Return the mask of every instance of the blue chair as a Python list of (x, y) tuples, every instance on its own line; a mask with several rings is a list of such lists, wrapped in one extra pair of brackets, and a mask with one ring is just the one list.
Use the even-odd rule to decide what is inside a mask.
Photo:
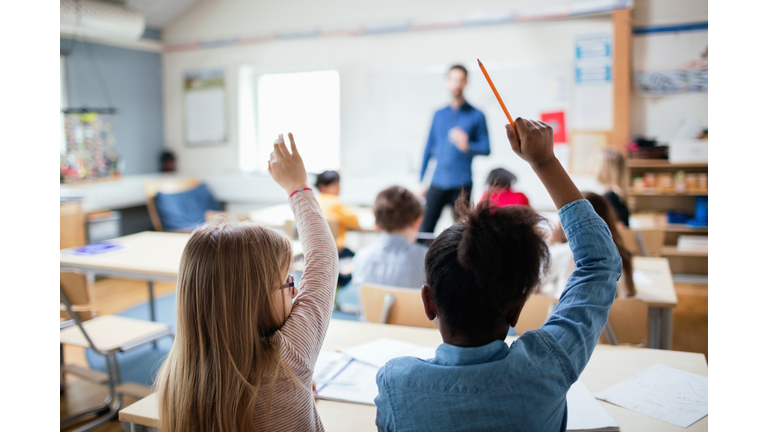
[(205, 221), (206, 211), (212, 210), (217, 211), (223, 210), (220, 203), (216, 201), (207, 186), (196, 179), (168, 179), (155, 182), (144, 183), (145, 194), (147, 198), (147, 206), (155, 231), (175, 231), (190, 232)]

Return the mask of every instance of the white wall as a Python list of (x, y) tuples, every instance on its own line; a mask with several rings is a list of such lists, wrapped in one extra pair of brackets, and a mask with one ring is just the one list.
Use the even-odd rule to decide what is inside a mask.
[[(664, 96), (647, 96), (633, 92), (631, 107), (631, 134), (666, 140), (672, 138), (684, 120), (690, 118), (699, 130), (708, 126), (708, 93), (693, 93)], [(633, 70), (670, 70), (680, 66), (687, 61), (696, 59), (707, 42), (708, 32), (704, 30), (690, 32), (637, 35), (633, 36)], [(704, 22), (708, 22), (708, 7), (707, 0), (635, 0), (635, 6), (632, 12), (633, 26), (653, 26)]]
[[(378, 190), (393, 184), (416, 188), (423, 149), (433, 111), (449, 102), (447, 93), (436, 96), (412, 123), (413, 132), (407, 135), (408, 142), (397, 145), (403, 163), (391, 159), (383, 169), (382, 147), (374, 142), (378, 131), (370, 107), (370, 81), (376, 74), (414, 71), (418, 74), (434, 74), (436, 86), (442, 86), (442, 73), (453, 62), (462, 62), (472, 71), (466, 98), (487, 114), (492, 151), (491, 158), (475, 157), (474, 180), (478, 194), (489, 170), (502, 165), (518, 174), (518, 188), (528, 194), (534, 207), (543, 210), (554, 209), (552, 202), (528, 166), (513, 155), (504, 136), (504, 117), (477, 68), (475, 58), (481, 58), (491, 74), (506, 68), (546, 67), (551, 64), (571, 66), (575, 52), (573, 42), (576, 35), (613, 32), (609, 16), (576, 19), (392, 34), (271, 41), (266, 43), (164, 53), (166, 142), (176, 150), (180, 171), (208, 176), (226, 172), (229, 178), (239, 176), (237, 129), (237, 79), (240, 66), (250, 66), (256, 73), (285, 72), (333, 68), (339, 70), (341, 79), (342, 200), (359, 204), (370, 204)], [(346, 25), (456, 14), (461, 15), (478, 10), (504, 10), (562, 4), (562, 1), (534, 2), (506, 2), (485, 0), (481, 2), (399, 1), (380, 4), (336, 0), (319, 8), (315, 3), (294, 1), (270, 3), (220, 0), (204, 2), (163, 31), (166, 44), (302, 29), (313, 26)], [(184, 70), (222, 67), (227, 71), (231, 139), (224, 146), (189, 149), (183, 145), (182, 78)], [(514, 116), (538, 117), (539, 111), (526, 108), (540, 105), (538, 99), (530, 102), (508, 99), (507, 103)], [(595, 189), (594, 180), (588, 176), (576, 176), (577, 183), (584, 189)]]

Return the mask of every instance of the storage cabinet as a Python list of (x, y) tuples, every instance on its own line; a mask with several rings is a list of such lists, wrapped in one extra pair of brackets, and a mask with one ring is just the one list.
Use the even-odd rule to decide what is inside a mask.
[[(679, 236), (708, 236), (708, 228), (691, 228), (682, 223), (668, 223), (667, 211), (674, 211), (684, 213), (691, 217), (696, 209), (696, 197), (708, 195), (708, 163), (688, 163), (672, 164), (665, 160), (627, 159), (631, 180), (628, 204), (631, 212), (631, 225), (636, 224), (643, 228), (663, 229), (665, 238), (661, 253), (669, 261), (679, 305), (674, 309), (673, 326), (673, 350), (708, 353), (708, 278), (708, 252), (704, 250), (681, 250), (678, 246)], [(685, 191), (677, 191), (674, 182), (674, 174), (680, 171), (695, 176), (696, 182), (692, 184), (690, 175), (687, 182)], [(644, 183), (642, 188), (635, 188), (632, 179), (650, 173), (654, 178), (654, 184)], [(660, 184), (669, 179), (668, 174), (672, 175), (673, 185)]]

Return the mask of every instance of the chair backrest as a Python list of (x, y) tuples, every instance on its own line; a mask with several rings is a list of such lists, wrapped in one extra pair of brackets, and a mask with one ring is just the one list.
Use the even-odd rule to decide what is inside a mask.
[(153, 226), (156, 231), (163, 231), (162, 224), (155, 205), (154, 198), (159, 193), (163, 193), (170, 194), (183, 192), (195, 188), (200, 184), (200, 180), (192, 178), (186, 179), (169, 178), (161, 180), (144, 183), (144, 190), (147, 201), (147, 207)]
[(366, 283), (361, 286), (360, 297), (366, 321), (380, 323), (384, 315), (384, 322), (388, 324), (435, 328), (435, 324), (426, 317), (421, 297), (421, 289), (391, 287), (382, 285)]
[[(62, 270), (60, 273), (60, 286), (71, 303), (73, 311), (77, 313), (83, 321), (90, 319), (96, 314), (91, 304), (89, 287), (87, 281), (86, 275), (82, 273), (70, 270)], [(63, 304), (60, 304), (60, 318), (63, 320), (69, 320), (72, 318), (66, 310)]]
[(625, 246), (631, 254), (642, 256), (659, 256), (664, 243), (665, 233), (662, 229), (638, 229), (618, 228)]
[(557, 303), (557, 299), (553, 297), (537, 294), (532, 294), (527, 300), (522, 310), (515, 327), (515, 331), (519, 336), (526, 331), (540, 328), (544, 323), (551, 313), (552, 306)]
[(629, 344), (634, 345), (646, 343), (648, 328), (648, 307), (647, 303), (639, 299), (616, 299), (610, 309), (608, 322), (600, 338), (601, 342), (608, 343), (613, 345), (624, 344)]

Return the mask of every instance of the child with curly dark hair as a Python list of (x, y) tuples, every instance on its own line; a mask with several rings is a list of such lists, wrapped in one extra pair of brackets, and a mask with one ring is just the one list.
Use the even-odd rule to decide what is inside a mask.
[(425, 259), (426, 284), (421, 289), (426, 316), (436, 324), (445, 342), (437, 348), (435, 359), (426, 360), (406, 356), (391, 360), (377, 373), (376, 421), (379, 431), (466, 431), (489, 430), (522, 431), (565, 431), (567, 422), (566, 394), (586, 366), (607, 320), (622, 268), (622, 261), (606, 224), (583, 197), (553, 153), (552, 128), (542, 122), (518, 118), (515, 123), (520, 140), (508, 124), (507, 135), (514, 152), (529, 163), (548, 191), (558, 209), (563, 229), (573, 253), (576, 267), (553, 313), (541, 328), (526, 332), (509, 346), (504, 342), (510, 327), (515, 326), (527, 298), (538, 286), (541, 272), (549, 262), (548, 247), (539, 226), (542, 218), (527, 206), (494, 206), (488, 201), (480, 202), (476, 207), (460, 209), (461, 221), (442, 232), (430, 246)]

